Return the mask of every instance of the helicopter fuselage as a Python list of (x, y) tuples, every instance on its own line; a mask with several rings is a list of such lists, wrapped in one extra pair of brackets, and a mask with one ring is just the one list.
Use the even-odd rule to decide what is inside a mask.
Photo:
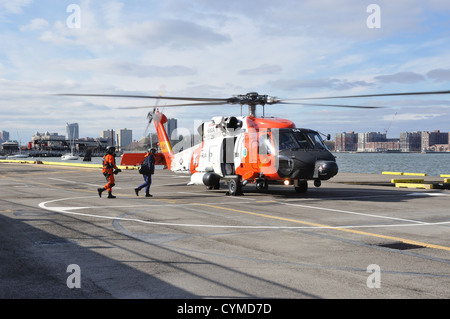
[(310, 129), (296, 128), (294, 123), (290, 120), (277, 118), (259, 118), (251, 116), (243, 117), (216, 117), (200, 126), (198, 130), (202, 138), (201, 142), (180, 152), (173, 154), (162, 126), (165, 122), (162, 113), (156, 113), (155, 122), (161, 148), (170, 169), (175, 172), (184, 172), (192, 175), (190, 184), (205, 185), (209, 188), (217, 188), (220, 180), (233, 180), (242, 185), (249, 183), (255, 183), (258, 189), (267, 189), (268, 184), (273, 183), (293, 184), (299, 192), (304, 188), (307, 180), (314, 180), (317, 187), (321, 180), (326, 180), (336, 175), (338, 170), (335, 158), (326, 147), (318, 132)]

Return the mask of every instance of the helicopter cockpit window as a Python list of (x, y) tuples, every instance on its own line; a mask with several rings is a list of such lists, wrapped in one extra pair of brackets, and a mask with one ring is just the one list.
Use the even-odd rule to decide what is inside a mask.
[(311, 133), (307, 133), (307, 134), (311, 140), (314, 145), (314, 148), (324, 149), (328, 149), (327, 148), (319, 134), (317, 133), (309, 132)]
[(279, 150), (281, 151), (287, 149), (297, 148), (298, 147), (296, 141), (295, 143), (294, 136), (289, 132), (280, 132), (279, 137)]
[(298, 144), (300, 149), (304, 149), (311, 148), (311, 144), (308, 141), (308, 139), (303, 132), (293, 132), (293, 133)]

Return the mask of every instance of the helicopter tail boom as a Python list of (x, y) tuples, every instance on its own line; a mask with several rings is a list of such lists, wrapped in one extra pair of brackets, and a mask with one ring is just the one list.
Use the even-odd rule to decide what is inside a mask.
[(164, 125), (167, 121), (167, 117), (162, 113), (161, 113), (156, 110), (153, 116), (153, 119), (155, 126), (162, 154), (164, 155), (166, 165), (169, 170), (171, 169), (172, 160), (174, 155), (170, 141), (166, 131)]

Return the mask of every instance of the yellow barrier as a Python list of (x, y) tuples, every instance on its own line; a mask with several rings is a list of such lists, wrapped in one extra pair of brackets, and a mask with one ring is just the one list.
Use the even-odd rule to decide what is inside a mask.
[(433, 189), (433, 184), (429, 184), (413, 183), (397, 183), (396, 182), (395, 187), (402, 188), (418, 188), (429, 189)]
[(450, 174), (441, 174), (440, 177), (450, 177)]
[(400, 175), (417, 176), (427, 176), (427, 174), (425, 173), (411, 173), (399, 172), (395, 172), (385, 171), (387, 172), (382, 172), (383, 175)]
[(427, 176), (427, 174), (425, 173), (403, 173), (403, 175), (416, 176)]
[(391, 179), (391, 183), (395, 184), (396, 183), (424, 183), (424, 179)]
[[(102, 164), (90, 164), (71, 162), (51, 162), (36, 160), (32, 161), (26, 160), (13, 160), (3, 159), (5, 160), (0, 160), (0, 163), (9, 163), (30, 164), (52, 165), (61, 166), (78, 167), (91, 168), (102, 168)], [(124, 166), (118, 165), (117, 167), (123, 170), (129, 170), (127, 169), (136, 170), (140, 167), (130, 166)]]
[(386, 171), (388, 172), (382, 172), (383, 175), (403, 175), (403, 173), (401, 172), (392, 172)]

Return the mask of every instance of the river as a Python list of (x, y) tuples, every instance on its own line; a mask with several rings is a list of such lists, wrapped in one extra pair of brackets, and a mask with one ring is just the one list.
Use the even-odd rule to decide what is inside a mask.
[(442, 174), (450, 174), (450, 153), (333, 153), (336, 157), (340, 172), (357, 173), (367, 173), (380, 174), (384, 171), (389, 171), (415, 173), (424, 173), (430, 176), (439, 176)]

